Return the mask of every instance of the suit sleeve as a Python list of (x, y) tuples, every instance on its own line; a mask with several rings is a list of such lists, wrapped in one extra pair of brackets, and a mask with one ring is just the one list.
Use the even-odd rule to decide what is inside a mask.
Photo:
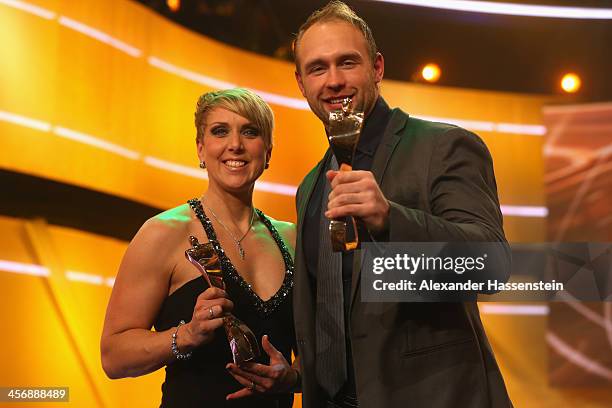
[(295, 202), (296, 214), (299, 209), (300, 198), (300, 193), (302, 184), (300, 184), (297, 189), (296, 192), (295, 198)]
[(478, 136), (461, 128), (453, 127), (435, 137), (434, 143), (426, 177), (426, 183), (429, 211), (405, 207), (400, 203), (390, 201), (390, 210), (387, 230), (385, 234), (389, 242), (501, 242), (499, 258), (503, 261), (504, 266), (496, 275), (506, 281), (509, 275), (510, 252), (503, 230), (503, 218), (500, 210), (494, 173), (492, 159), (486, 145)]

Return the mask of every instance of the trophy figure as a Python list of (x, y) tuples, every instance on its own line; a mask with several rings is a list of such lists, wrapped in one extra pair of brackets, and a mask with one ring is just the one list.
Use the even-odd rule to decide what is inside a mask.
[[(229, 314), (223, 317), (224, 327), (230, 346), (234, 363), (239, 366), (246, 362), (252, 361), (260, 355), (260, 352), (256, 337), (247, 325), (231, 314)], [(189, 241), (192, 247), (185, 251), (186, 258), (199, 270), (210, 287), (216, 287), (225, 290), (222, 272), (218, 256), (211, 243), (200, 244), (195, 236), (190, 236)]]
[[(363, 112), (357, 112), (353, 110), (351, 98), (345, 98), (342, 103), (342, 109), (330, 112), (329, 117), (328, 139), (332, 151), (338, 162), (340, 171), (351, 171), (354, 155), (359, 139), (362, 127), (364, 115)], [(335, 219), (330, 221), (330, 229), (332, 249), (334, 252), (351, 251), (357, 248), (359, 242), (357, 228), (354, 217), (350, 216), (342, 219)]]

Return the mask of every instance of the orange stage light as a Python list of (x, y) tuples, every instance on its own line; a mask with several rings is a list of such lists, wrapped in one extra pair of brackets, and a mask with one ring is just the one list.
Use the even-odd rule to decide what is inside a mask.
[(581, 79), (577, 74), (573, 73), (567, 73), (562, 77), (560, 85), (564, 92), (571, 93), (575, 93), (580, 89), (581, 85)]
[(180, 9), (181, 5), (181, 1), (179, 0), (166, 0), (167, 7), (173, 12), (177, 12)]
[(441, 71), (440, 67), (436, 64), (432, 63), (428, 63), (428, 64), (424, 66), (421, 72), (422, 76), (425, 81), (430, 82), (432, 83), (437, 82), (441, 75)]

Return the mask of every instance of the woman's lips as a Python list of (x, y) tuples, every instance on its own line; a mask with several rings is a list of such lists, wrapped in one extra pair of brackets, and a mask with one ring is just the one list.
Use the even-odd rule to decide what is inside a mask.
[(227, 160), (223, 161), (223, 164), (230, 169), (235, 171), (241, 169), (245, 167), (247, 163), (246, 161), (238, 160)]

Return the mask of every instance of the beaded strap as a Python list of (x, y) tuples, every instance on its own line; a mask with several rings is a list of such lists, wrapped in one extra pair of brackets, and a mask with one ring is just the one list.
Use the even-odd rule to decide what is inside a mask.
[(256, 214), (260, 220), (267, 228), (280, 250), (285, 266), (285, 276), (282, 284), (278, 291), (269, 299), (264, 301), (254, 292), (252, 288), (237, 271), (218, 241), (216, 234), (211, 221), (206, 215), (201, 203), (198, 199), (195, 198), (188, 201), (188, 203), (200, 221), (208, 238), (219, 258), (224, 279), (230, 279), (245, 291), (248, 295), (254, 307), (262, 317), (268, 317), (276, 310), (288, 295), (293, 285), (294, 262), (286, 245), (279, 233), (271, 222), (261, 210), (255, 209)]

